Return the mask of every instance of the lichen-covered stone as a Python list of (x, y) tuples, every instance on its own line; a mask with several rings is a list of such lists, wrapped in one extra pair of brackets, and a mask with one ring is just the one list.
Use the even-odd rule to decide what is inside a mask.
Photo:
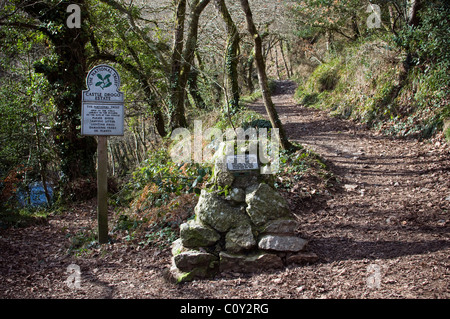
[(191, 268), (183, 271), (177, 267), (175, 261), (175, 257), (173, 257), (171, 266), (169, 270), (170, 279), (176, 283), (180, 283), (187, 282), (197, 279), (212, 278), (217, 274), (218, 270), (218, 261), (212, 261), (208, 266), (198, 267)]
[(297, 221), (294, 219), (280, 219), (276, 220), (270, 221), (261, 228), (261, 233), (280, 234), (294, 234), (296, 229), (298, 225)]
[(251, 186), (259, 183), (259, 175), (258, 171), (251, 171), (246, 174), (242, 176), (235, 176), (235, 178), (232, 184), (232, 187), (245, 189)]
[(181, 238), (178, 238), (178, 239), (172, 242), (171, 249), (172, 256), (175, 256), (186, 250), (186, 249), (182, 244)]
[(283, 252), (298, 252), (304, 249), (307, 243), (307, 241), (301, 238), (294, 236), (290, 236), (274, 235), (268, 234), (270, 235), (265, 235), (259, 240), (258, 245), (259, 248), (265, 250), (269, 250)]
[(204, 252), (192, 250), (190, 251), (186, 251), (172, 257), (177, 268), (183, 271), (190, 271), (193, 269), (198, 268), (211, 269), (215, 268), (218, 258), (212, 254)]
[(209, 192), (205, 190), (202, 190), (200, 197), (195, 209), (196, 216), (200, 222), (211, 227), (218, 232), (226, 232), (232, 228), (244, 225), (248, 225), (250, 222), (249, 218), (241, 208), (242, 207), (235, 207), (231, 205), (225, 200), (221, 198), (214, 192)]
[(244, 203), (245, 201), (245, 191), (241, 188), (233, 188), (230, 192), (229, 196), (226, 198), (233, 201), (237, 203)]
[(213, 229), (207, 226), (200, 224), (195, 221), (190, 221), (181, 225), (180, 226), (180, 236), (183, 246), (190, 248), (205, 247), (214, 245), (220, 238), (220, 234)]
[(195, 274), (191, 272), (184, 272), (177, 268), (172, 257), (172, 262), (171, 266), (169, 270), (169, 279), (177, 284), (189, 281), (193, 281)]
[(215, 162), (213, 178), (214, 185), (215, 184), (222, 187), (231, 186), (234, 180), (234, 176), (231, 172), (227, 170), (227, 166), (226, 162), (222, 159), (220, 159)]
[(216, 255), (202, 251), (189, 249), (183, 246), (181, 239), (177, 239), (172, 244), (172, 263), (169, 272), (171, 280), (177, 283), (191, 281), (195, 279), (210, 278), (217, 274), (219, 265), (218, 258)]
[(292, 217), (287, 202), (281, 195), (268, 185), (264, 183), (260, 183), (260, 184), (250, 187), (246, 191), (246, 200), (247, 206), (246, 210), (252, 222), (257, 226), (262, 226), (268, 222), (268, 221), (283, 218)]
[(226, 235), (225, 240), (225, 247), (227, 251), (234, 253), (238, 253), (245, 250), (248, 250), (256, 246), (256, 242), (253, 235), (251, 225), (244, 225), (239, 227), (231, 229)]

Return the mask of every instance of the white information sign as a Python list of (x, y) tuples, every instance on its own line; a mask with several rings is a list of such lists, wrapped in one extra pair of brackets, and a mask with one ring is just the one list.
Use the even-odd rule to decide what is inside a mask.
[(83, 91), (82, 100), (82, 114), (81, 131), (82, 135), (87, 135), (120, 136), (124, 135), (124, 94), (119, 91), (120, 83), (120, 77), (117, 71), (113, 68), (107, 65), (100, 65), (93, 68), (89, 73), (86, 80), (88, 90)]
[(247, 154), (245, 155), (239, 155), (227, 156), (226, 161), (227, 159), (227, 166), (228, 170), (233, 171), (238, 171), (253, 170), (258, 169), (257, 155), (255, 154)]
[(103, 104), (97, 104), (83, 103), (83, 125), (84, 129), (82, 135), (98, 135), (119, 136), (123, 135), (124, 129), (123, 127), (124, 109), (123, 105)]

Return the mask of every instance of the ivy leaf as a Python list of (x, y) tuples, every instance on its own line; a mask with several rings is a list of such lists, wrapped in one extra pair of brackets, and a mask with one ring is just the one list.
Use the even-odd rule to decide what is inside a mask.
[(200, 170), (199, 168), (197, 172), (199, 176), (199, 177), (203, 178), (206, 174), (207, 173), (205, 169), (204, 168), (200, 168)]

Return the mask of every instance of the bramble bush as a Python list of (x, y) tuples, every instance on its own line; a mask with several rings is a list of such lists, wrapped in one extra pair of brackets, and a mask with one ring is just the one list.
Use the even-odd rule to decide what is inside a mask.
[(197, 163), (185, 163), (181, 165), (173, 162), (167, 149), (162, 147), (159, 151), (151, 153), (131, 175), (130, 179), (119, 193), (114, 196), (115, 204), (119, 206), (118, 216), (113, 229), (116, 233), (122, 232), (126, 233), (125, 240), (130, 241), (136, 239), (140, 245), (156, 244), (160, 247), (170, 243), (178, 226), (193, 214), (189, 207), (194, 205), (196, 194), (200, 194), (200, 190), (211, 175), (211, 168)]

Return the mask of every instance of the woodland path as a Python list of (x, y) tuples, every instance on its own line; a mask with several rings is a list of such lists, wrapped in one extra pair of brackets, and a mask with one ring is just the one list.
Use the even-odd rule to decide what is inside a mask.
[[(281, 119), (291, 140), (297, 141), (313, 150), (326, 160), (338, 181), (330, 192), (315, 197), (313, 201), (291, 202), (292, 209), (299, 218), (299, 234), (309, 240), (309, 248), (319, 256), (319, 260), (313, 264), (289, 267), (281, 270), (250, 275), (233, 273), (221, 275), (214, 279), (175, 285), (164, 279), (171, 255), (169, 249), (144, 248), (118, 243), (95, 249), (89, 254), (77, 256), (66, 254), (70, 239), (78, 232), (95, 225), (95, 202), (86, 203), (50, 218), (48, 222), (22, 229), (0, 230), (0, 298), (274, 298), (450, 298), (450, 148), (442, 140), (420, 141), (384, 137), (351, 122), (330, 117), (326, 112), (298, 106), (292, 98), (295, 86), (292, 82), (279, 82), (273, 98)], [(81, 274), (80, 288), (76, 289), (66, 286), (67, 268), (71, 263), (80, 266)], [(265, 114), (263, 104), (258, 100), (249, 107)], [(376, 274), (380, 282), (368, 282)]]
[[(290, 140), (298, 142), (317, 153), (327, 162), (339, 181), (336, 191), (330, 196), (324, 196), (321, 201), (316, 199), (311, 207), (298, 207), (297, 215), (300, 220), (300, 233), (311, 239), (312, 251), (321, 251), (326, 261), (347, 264), (348, 260), (353, 260), (355, 265), (342, 267), (342, 274), (355, 275), (361, 261), (367, 266), (372, 264), (380, 267), (382, 287), (393, 289), (387, 295), (417, 298), (438, 297), (450, 297), (450, 148), (441, 137), (430, 141), (421, 142), (414, 139), (402, 139), (383, 136), (352, 122), (330, 117), (329, 112), (303, 107), (294, 102), (295, 83), (283, 80), (277, 84), (273, 99)], [(260, 102), (253, 105), (252, 109), (264, 114), (264, 105)], [(341, 290), (340, 284), (336, 281), (337, 291)], [(377, 296), (384, 295), (373, 292)]]

